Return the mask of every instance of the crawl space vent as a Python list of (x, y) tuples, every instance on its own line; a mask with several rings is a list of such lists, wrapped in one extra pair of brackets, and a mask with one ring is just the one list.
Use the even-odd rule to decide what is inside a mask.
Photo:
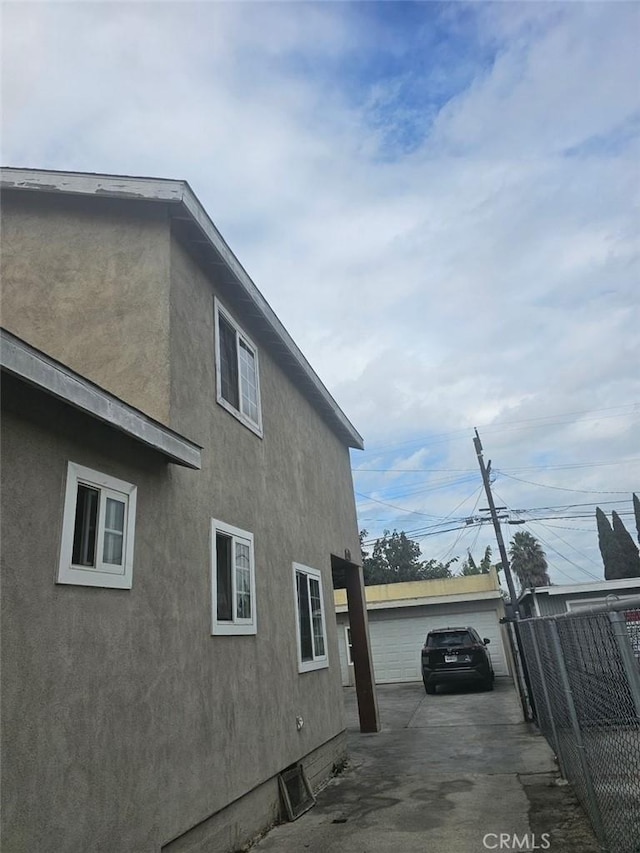
[(316, 800), (312, 792), (302, 765), (298, 764), (283, 771), (278, 777), (279, 785), (289, 821), (295, 820), (315, 805)]

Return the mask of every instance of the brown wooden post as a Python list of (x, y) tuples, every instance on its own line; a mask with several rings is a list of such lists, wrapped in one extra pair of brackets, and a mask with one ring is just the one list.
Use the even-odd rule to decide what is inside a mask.
[(332, 566), (343, 570), (346, 590), (349, 624), (351, 632), (352, 656), (361, 732), (372, 733), (380, 731), (380, 726), (370, 645), (363, 573), (362, 566), (332, 556)]

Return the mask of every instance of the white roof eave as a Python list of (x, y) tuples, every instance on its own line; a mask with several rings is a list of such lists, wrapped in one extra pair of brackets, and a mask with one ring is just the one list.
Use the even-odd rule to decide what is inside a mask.
[(201, 468), (201, 447), (188, 439), (149, 417), (69, 368), (38, 350), (4, 329), (0, 329), (0, 364), (2, 371), (79, 410), (157, 451), (175, 464), (197, 470)]

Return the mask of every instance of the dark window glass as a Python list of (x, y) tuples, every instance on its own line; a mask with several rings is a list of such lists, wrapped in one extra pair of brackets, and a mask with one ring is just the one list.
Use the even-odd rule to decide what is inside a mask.
[(240, 409), (239, 390), (238, 363), (236, 331), (221, 314), (218, 315), (219, 329), (221, 392), (222, 397), (236, 409)]
[(78, 486), (72, 557), (73, 565), (90, 566), (95, 566), (96, 550), (96, 537), (99, 497), (99, 490), (80, 484)]
[(306, 574), (296, 572), (296, 580), (299, 618), (301, 661), (313, 661), (313, 647), (311, 617), (309, 601), (308, 580)]
[(232, 567), (232, 538), (217, 532), (216, 537), (216, 567), (217, 589), (217, 619), (221, 621), (232, 621), (232, 577), (231, 573)]
[(442, 632), (431, 634), (428, 636), (427, 646), (433, 648), (443, 648), (461, 646), (470, 646), (473, 642), (469, 632), (464, 631), (462, 632)]

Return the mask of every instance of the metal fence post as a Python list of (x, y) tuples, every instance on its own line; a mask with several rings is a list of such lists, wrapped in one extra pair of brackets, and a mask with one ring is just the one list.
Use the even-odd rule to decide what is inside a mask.
[(507, 618), (502, 622), (506, 627), (506, 631), (514, 667), (514, 679), (522, 707), (524, 722), (532, 721), (535, 717), (533, 705), (533, 701), (527, 691), (522, 668), (522, 663), (523, 657), (521, 653), (515, 622)]
[(552, 707), (550, 700), (538, 644), (537, 635), (537, 630), (539, 623), (530, 623), (530, 634), (535, 656), (536, 665), (539, 673), (543, 696), (551, 728), (554, 747), (562, 775), (566, 780), (567, 774), (564, 759), (561, 753)]
[(640, 673), (639, 664), (635, 659), (626, 626), (626, 619), (624, 613), (619, 611), (610, 611), (608, 615), (626, 674), (630, 693), (634, 703), (636, 714), (640, 721)]
[(591, 804), (591, 819), (598, 838), (603, 841), (606, 839), (602, 818), (586, 756), (585, 749), (579, 722), (576, 711), (569, 679), (565, 664), (560, 638), (555, 620), (549, 620), (549, 630), (551, 641), (555, 656), (559, 679), (565, 694), (570, 722), (578, 753), (586, 791)]

